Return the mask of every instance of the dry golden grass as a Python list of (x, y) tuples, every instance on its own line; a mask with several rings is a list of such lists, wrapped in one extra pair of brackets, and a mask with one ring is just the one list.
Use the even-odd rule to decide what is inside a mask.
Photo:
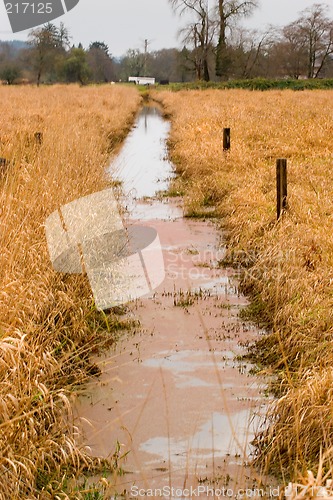
[[(280, 396), (269, 415), (270, 430), (259, 442), (259, 460), (266, 462), (267, 468), (282, 471), (294, 477), (303, 472), (310, 466), (315, 469), (322, 449), (325, 457), (324, 467), (328, 469), (333, 465), (333, 370), (332, 336), (333, 332), (333, 144), (333, 94), (329, 91), (272, 91), (265, 93), (241, 90), (208, 91), (154, 92), (153, 97), (162, 103), (172, 122), (170, 145), (172, 157), (187, 193), (187, 210), (190, 215), (201, 214), (203, 206), (216, 205), (228, 238), (229, 258), (234, 264), (238, 262), (246, 263), (243, 284), (244, 289), (253, 295), (252, 309), (272, 330), (260, 340), (254, 349), (257, 359), (268, 372), (278, 373), (275, 389)], [(277, 158), (288, 158), (288, 194), (289, 210), (280, 222), (276, 222), (275, 162)], [(222, 127), (231, 127), (231, 151), (226, 153), (222, 149)]]
[[(106, 187), (110, 181), (105, 174), (105, 168), (113, 151), (122, 140), (132, 121), (141, 99), (135, 90), (118, 87), (102, 87), (80, 88), (76, 86), (56, 86), (48, 88), (18, 88), (0, 87), (1, 112), (0, 119), (0, 156), (10, 161), (8, 167), (2, 167), (0, 181), (0, 212), (1, 234), (0, 273), (1, 277), (0, 304), (0, 473), (0, 499), (43, 498), (67, 498), (64, 489), (70, 476), (76, 477), (83, 468), (94, 467), (94, 462), (75, 443), (71, 417), (70, 396), (74, 386), (80, 384), (93, 369), (89, 364), (89, 353), (102, 339), (99, 332), (107, 331), (107, 318), (95, 311), (90, 289), (84, 277), (60, 275), (53, 271), (49, 259), (43, 225), (47, 216), (63, 204)], [(35, 138), (36, 132), (42, 132), (42, 142)], [(73, 492), (70, 497), (80, 498), (80, 494)]]

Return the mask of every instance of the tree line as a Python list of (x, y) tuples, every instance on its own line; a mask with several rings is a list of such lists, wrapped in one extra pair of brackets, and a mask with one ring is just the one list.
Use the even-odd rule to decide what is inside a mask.
[(180, 32), (182, 47), (149, 52), (147, 40), (142, 49), (129, 49), (124, 56), (118, 59), (113, 57), (107, 44), (102, 41), (93, 41), (88, 48), (83, 48), (82, 44), (72, 45), (70, 33), (63, 23), (58, 27), (51, 23), (30, 31), (27, 43), (0, 42), (0, 79), (10, 84), (20, 82), (52, 83), (56, 82), (103, 83), (113, 81), (127, 81), (129, 76), (152, 76), (161, 82), (188, 82), (196, 80), (215, 81), (234, 79), (248, 79), (257, 77), (272, 78), (310, 78), (333, 77), (333, 21), (328, 14), (329, 10), (326, 4), (316, 3), (302, 11), (296, 20), (281, 28), (270, 26), (264, 30), (248, 30), (240, 24), (241, 19), (252, 14), (257, 7), (257, 0), (169, 0), (171, 7), (182, 17), (185, 13), (188, 20)]
[(239, 24), (240, 19), (251, 15), (258, 6), (258, 0), (208, 0), (168, 0), (172, 7), (181, 16), (185, 13), (192, 15), (192, 19), (183, 28), (182, 32), (184, 47), (191, 49), (186, 56), (188, 67), (191, 68), (197, 80), (226, 80), (232, 78), (279, 77), (304, 78), (333, 77), (333, 20), (328, 16), (329, 8), (327, 4), (317, 3), (303, 10), (295, 21), (281, 28), (270, 26), (263, 31), (246, 29)]
[(91, 43), (88, 49), (84, 49), (82, 44), (75, 46), (70, 44), (71, 38), (69, 32), (63, 23), (58, 27), (51, 23), (30, 31), (27, 43), (0, 42), (0, 78), (9, 84), (20, 81), (36, 82), (38, 86), (42, 83), (69, 82), (78, 82), (85, 84), (91, 81), (100, 82), (107, 82), (112, 80), (115, 76), (113, 60), (108, 47), (104, 42), (95, 41)]

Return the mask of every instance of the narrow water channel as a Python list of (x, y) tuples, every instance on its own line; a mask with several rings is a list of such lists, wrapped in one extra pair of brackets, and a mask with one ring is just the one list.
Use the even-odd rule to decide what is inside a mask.
[(149, 295), (129, 304), (130, 314), (141, 323), (136, 331), (121, 340), (115, 349), (94, 360), (103, 372), (98, 381), (94, 378), (85, 388), (85, 393), (77, 402), (76, 409), (80, 425), (84, 430), (86, 442), (93, 455), (107, 457), (112, 454), (117, 440), (129, 452), (123, 467), (127, 473), (117, 478), (114, 491), (129, 498), (137, 496), (138, 487), (149, 493), (154, 489), (210, 486), (232, 488), (236, 496), (238, 488), (255, 484), (256, 472), (246, 466), (253, 451), (251, 443), (266, 402), (264, 395), (264, 382), (249, 373), (251, 366), (244, 363), (241, 357), (245, 352), (242, 343), (252, 341), (260, 333), (239, 319), (239, 310), (248, 304), (246, 300), (238, 291), (237, 278), (233, 269), (222, 269), (218, 265), (224, 254), (223, 240), (212, 221), (184, 219), (180, 199), (156, 199), (155, 192), (166, 189), (173, 167), (167, 159), (166, 141), (170, 127), (155, 107), (144, 107), (115, 162), (110, 167), (114, 175), (122, 181), (132, 224), (143, 224), (156, 229), (162, 245), (166, 276), (164, 282)]

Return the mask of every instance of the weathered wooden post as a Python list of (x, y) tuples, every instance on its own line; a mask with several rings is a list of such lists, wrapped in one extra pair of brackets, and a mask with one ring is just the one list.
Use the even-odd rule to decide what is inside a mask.
[(225, 151), (230, 150), (230, 128), (224, 128), (223, 131), (223, 150)]
[(0, 178), (2, 178), (6, 173), (9, 166), (9, 162), (6, 158), (0, 157)]
[(277, 219), (279, 219), (281, 215), (287, 208), (287, 159), (277, 159), (276, 166), (276, 173), (277, 195)]
[(43, 141), (43, 133), (41, 132), (35, 132), (34, 134), (35, 142), (39, 145), (41, 145)]

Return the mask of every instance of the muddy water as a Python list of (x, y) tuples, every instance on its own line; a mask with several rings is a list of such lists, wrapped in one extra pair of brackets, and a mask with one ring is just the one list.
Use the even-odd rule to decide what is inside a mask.
[(155, 191), (165, 188), (172, 172), (170, 163), (166, 159), (165, 143), (169, 127), (154, 108), (144, 108), (113, 167), (117, 169), (117, 174), (124, 182), (124, 188), (130, 199), (130, 223), (147, 225), (157, 229), (163, 249), (166, 277), (161, 286), (149, 295), (129, 304), (129, 314), (140, 321), (140, 327), (121, 341), (114, 350), (95, 360), (103, 371), (100, 380), (92, 379), (76, 406), (79, 425), (84, 428), (86, 442), (93, 455), (109, 456), (114, 451), (116, 440), (129, 452), (123, 465), (127, 473), (117, 478), (114, 491), (134, 497), (138, 486), (146, 491), (166, 487), (183, 488), (214, 485), (218, 487), (227, 486), (236, 494), (238, 488), (255, 484), (256, 472), (246, 466), (253, 450), (250, 443), (259, 424), (258, 416), (263, 412), (266, 401), (263, 395), (264, 382), (250, 374), (250, 367), (240, 359), (245, 352), (242, 343), (252, 341), (260, 333), (239, 319), (239, 312), (248, 302), (238, 291), (237, 278), (233, 269), (222, 269), (217, 265), (225, 253), (223, 243), (213, 221), (191, 220), (182, 217), (181, 199), (159, 201), (153, 198)]

